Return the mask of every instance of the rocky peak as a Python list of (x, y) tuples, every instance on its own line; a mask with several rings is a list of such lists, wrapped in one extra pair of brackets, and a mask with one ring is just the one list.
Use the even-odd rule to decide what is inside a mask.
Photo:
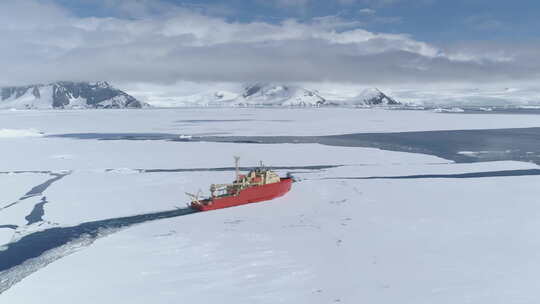
[(93, 83), (85, 82), (60, 81), (44, 85), (43, 84), (15, 87), (1, 88), (1, 98), (0, 107), (5, 108), (24, 108), (28, 109), (37, 108), (140, 108), (148, 105), (141, 102), (132, 96), (120, 90), (115, 88), (105, 81), (101, 81)]
[(385, 94), (383, 92), (376, 88), (369, 88), (371, 89), (366, 89), (359, 94), (355, 99), (359, 99), (363, 104), (370, 105), (396, 105), (400, 104), (399, 102)]

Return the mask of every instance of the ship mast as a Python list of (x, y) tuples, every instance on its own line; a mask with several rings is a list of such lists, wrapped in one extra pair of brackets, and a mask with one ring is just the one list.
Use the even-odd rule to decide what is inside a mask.
[(235, 167), (236, 181), (239, 181), (239, 174), (240, 176), (239, 169), (239, 163), (240, 157), (238, 156), (234, 156), (235, 163)]

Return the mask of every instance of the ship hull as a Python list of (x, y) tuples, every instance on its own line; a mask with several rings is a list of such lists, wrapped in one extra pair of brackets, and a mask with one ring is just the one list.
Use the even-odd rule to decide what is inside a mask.
[(292, 178), (281, 178), (280, 182), (258, 186), (250, 187), (240, 191), (239, 194), (230, 196), (218, 197), (201, 201), (201, 204), (192, 204), (191, 207), (200, 211), (206, 211), (219, 209), (237, 206), (252, 203), (270, 200), (285, 195), (291, 188), (293, 182)]

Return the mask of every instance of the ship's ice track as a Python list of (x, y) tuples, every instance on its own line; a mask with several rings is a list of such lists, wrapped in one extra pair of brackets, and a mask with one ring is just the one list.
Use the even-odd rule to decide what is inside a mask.
[(0, 249), (0, 294), (6, 291), (12, 286), (29, 275), (52, 262), (75, 252), (81, 248), (90, 245), (97, 239), (133, 225), (156, 220), (176, 217), (191, 214), (198, 211), (188, 208), (174, 210), (123, 217), (83, 223), (79, 225), (70, 227), (56, 227), (32, 233), (23, 237), (17, 241), (6, 245)]

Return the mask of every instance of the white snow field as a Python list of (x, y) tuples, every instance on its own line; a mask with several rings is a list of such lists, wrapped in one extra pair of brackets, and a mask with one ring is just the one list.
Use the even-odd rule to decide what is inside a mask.
[(28, 137), (38, 137), (43, 135), (43, 134), (35, 130), (31, 129), (26, 129), (28, 130), (22, 129), (0, 129), (0, 138), (7, 138)]
[(164, 109), (153, 108), (140, 111), (124, 110), (71, 110), (67, 111), (53, 110), (34, 111), (30, 110), (10, 111), (0, 111), (1, 128), (31, 130), (43, 132), (47, 134), (62, 133), (99, 132), (113, 133), (138, 132), (177, 133), (191, 135), (214, 133), (228, 133), (225, 135), (325, 135), (349, 133), (394, 132), (437, 130), (486, 129), (536, 127), (540, 125), (540, 115), (480, 114), (459, 115), (452, 113), (432, 113), (428, 111), (372, 109), (330, 108), (181, 108)]
[[(0, 111), (0, 129), (32, 130), (44, 136), (0, 137), (0, 172), (0, 303), (79, 303), (431, 303), (536, 303), (539, 296), (536, 275), (540, 270), (540, 240), (536, 237), (540, 221), (537, 187), (540, 175), (456, 178), (453, 174), (540, 169), (536, 164), (516, 161), (457, 163), (434, 156), (366, 148), (337, 147), (314, 144), (271, 144), (180, 142), (157, 140), (105, 140), (47, 137), (65, 133), (149, 133), (249, 135), (312, 135), (423, 130), (512, 128), (540, 126), (540, 115), (450, 114), (414, 111), (339, 109), (206, 109), (170, 109), (62, 111)], [(284, 167), (279, 174), (290, 172), (299, 180), (288, 195), (272, 201), (127, 225), (113, 229), (102, 229), (95, 235), (89, 230), (68, 242), (18, 264), (1, 259), (26, 237), (56, 228), (75, 227), (84, 223), (184, 208), (188, 200), (184, 193), (207, 189), (210, 183), (230, 182), (233, 172), (229, 170), (211, 171), (232, 165), (232, 155), (240, 155), (242, 166), (253, 166), (263, 159), (267, 165)]]

